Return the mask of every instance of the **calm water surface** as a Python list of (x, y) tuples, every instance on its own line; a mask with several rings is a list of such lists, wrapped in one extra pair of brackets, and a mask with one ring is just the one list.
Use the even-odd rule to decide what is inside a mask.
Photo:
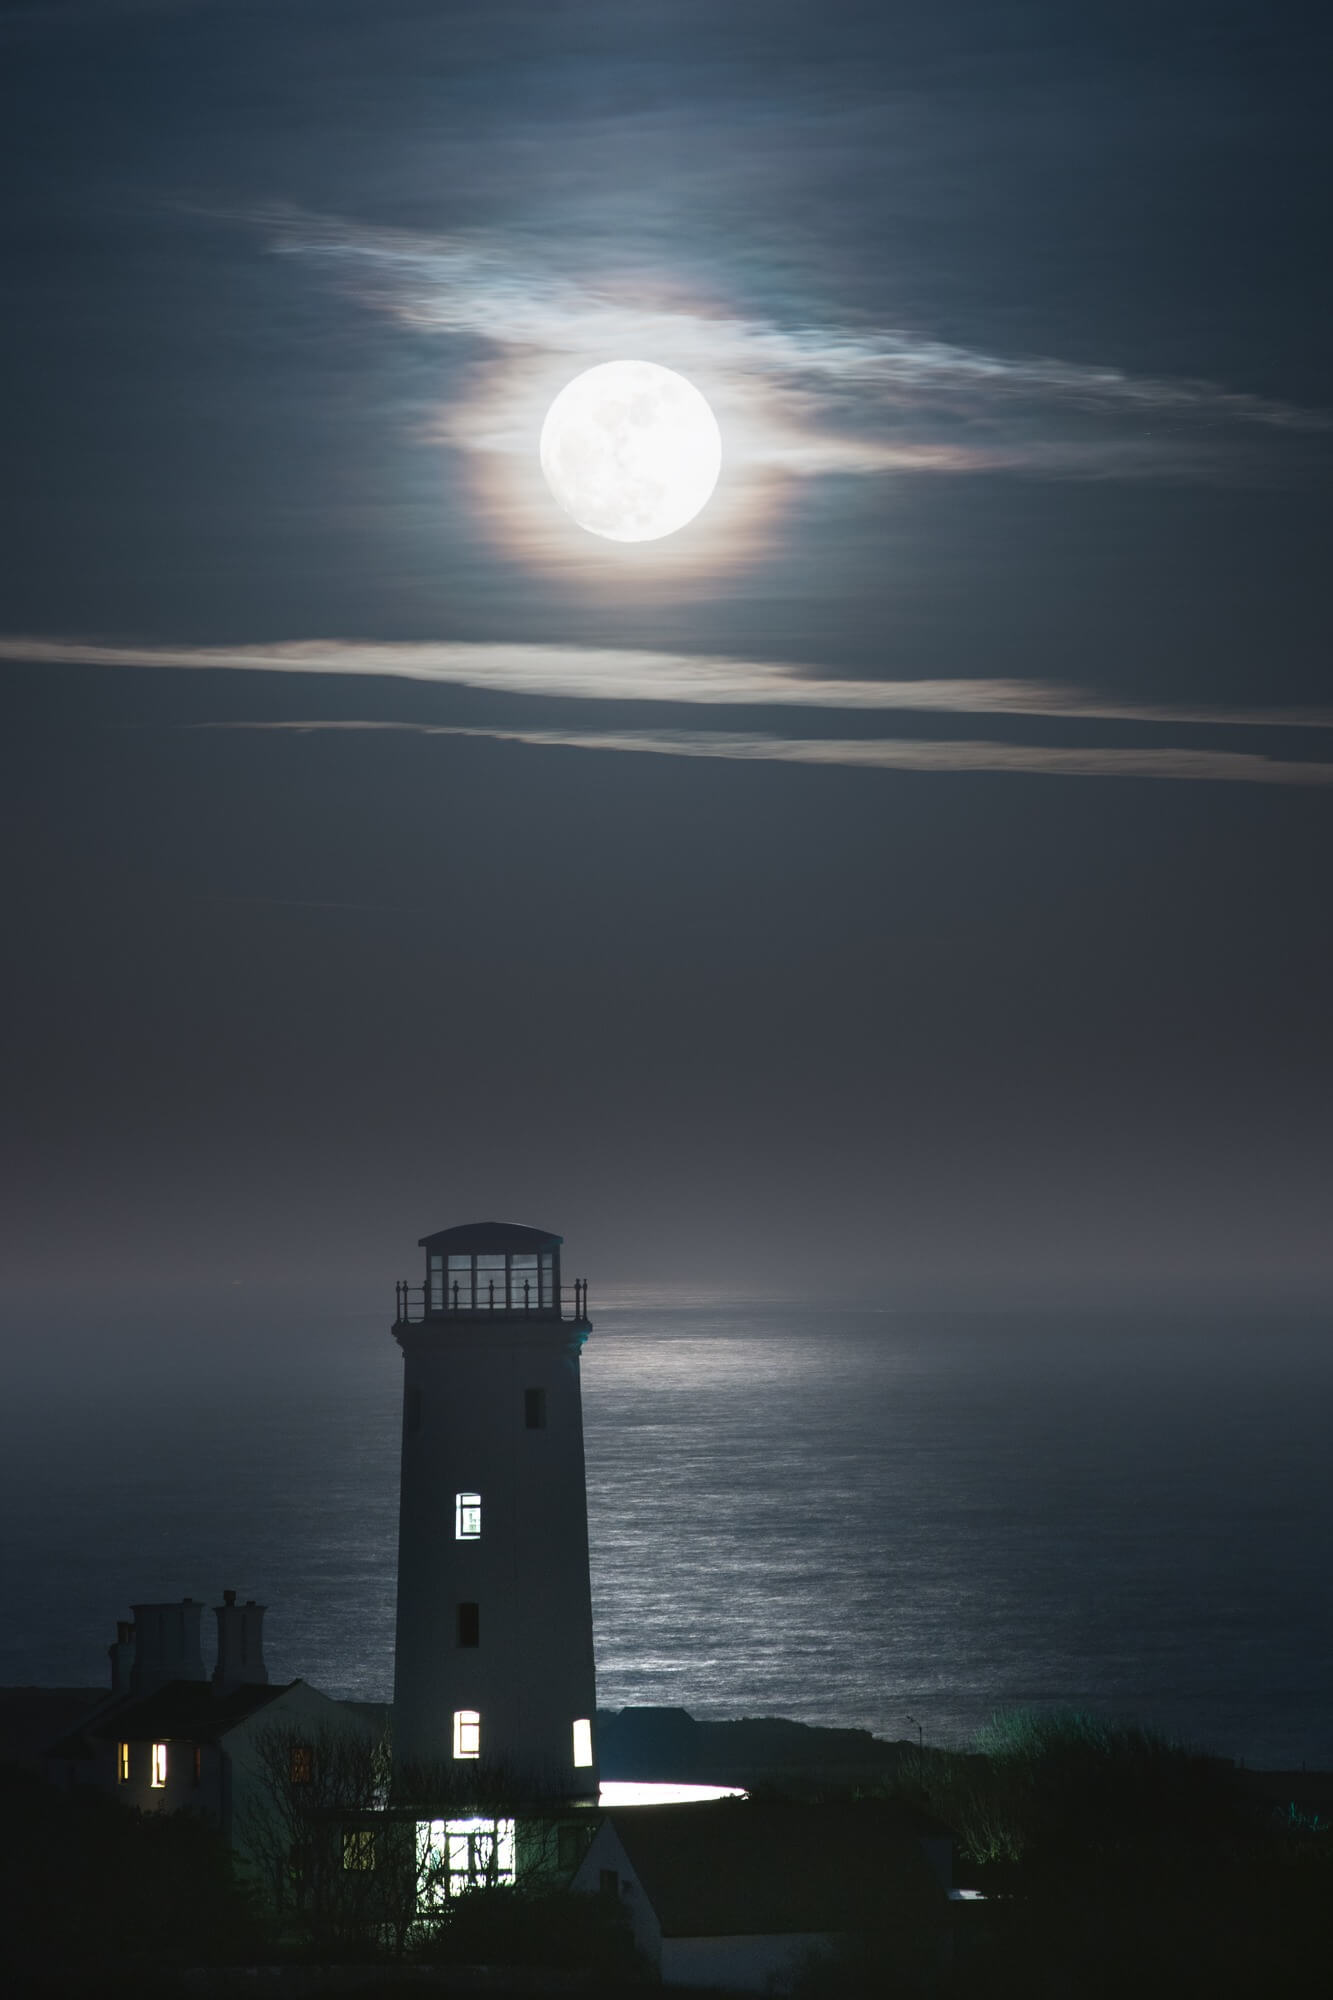
[[(776, 1306), (602, 1306), (583, 1366), (600, 1704), (680, 1703), (701, 1716), (778, 1714), (902, 1735), (960, 1742), (999, 1708), (1069, 1703), (1142, 1718), (1255, 1762), (1333, 1764), (1333, 1458), (1328, 1445), (1333, 1329), (1312, 1322), (1037, 1315), (930, 1316)], [(385, 1327), (369, 1319), (267, 1330), (241, 1318), (188, 1333), (117, 1325), (100, 1338), (23, 1340), (0, 1417), (0, 1492), (5, 1518), (0, 1682), (94, 1683), (103, 1677), (106, 1646), (131, 1600), (215, 1594), (224, 1584), (267, 1601), (270, 1670), (340, 1693), (382, 1697), (391, 1689), (400, 1361)]]

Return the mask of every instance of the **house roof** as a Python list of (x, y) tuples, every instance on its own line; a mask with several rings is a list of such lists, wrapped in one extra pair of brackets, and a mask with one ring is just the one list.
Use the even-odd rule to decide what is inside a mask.
[(446, 1253), (467, 1254), (479, 1252), (534, 1252), (559, 1246), (564, 1241), (561, 1236), (536, 1228), (511, 1222), (487, 1221), (456, 1226), (435, 1232), (419, 1240), (419, 1246)]
[(947, 1838), (945, 1830), (927, 1816), (893, 1802), (852, 1802), (831, 1806), (724, 1801), (715, 1804), (628, 1808), (607, 1814), (666, 1937), (848, 1932), (865, 1926), (895, 1894), (907, 1894), (918, 1903), (943, 1900), (944, 1889), (921, 1848), (922, 1838)]
[[(243, 1685), (223, 1695), (215, 1694), (208, 1682), (178, 1681), (166, 1684), (145, 1697), (132, 1697), (105, 1709), (83, 1724), (76, 1736), (89, 1740), (166, 1741), (182, 1739), (198, 1742), (215, 1741), (298, 1683)], [(52, 1747), (54, 1755), (73, 1751), (74, 1738)]]

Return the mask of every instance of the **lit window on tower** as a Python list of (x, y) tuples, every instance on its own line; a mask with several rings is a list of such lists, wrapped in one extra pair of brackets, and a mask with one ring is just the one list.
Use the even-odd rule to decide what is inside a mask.
[(167, 1744), (163, 1742), (154, 1742), (151, 1751), (151, 1769), (150, 1786), (154, 1789), (165, 1788), (167, 1781)]
[(579, 1719), (574, 1721), (572, 1726), (573, 1744), (573, 1763), (576, 1768), (592, 1767), (593, 1761), (592, 1732), (590, 1719)]
[(130, 1746), (128, 1741), (120, 1741), (117, 1747), (117, 1772), (118, 1782), (125, 1783), (129, 1781), (130, 1775)]
[(440, 1910), (449, 1899), (474, 1888), (513, 1883), (515, 1872), (515, 1823), (512, 1819), (462, 1818), (417, 1822), (418, 1900), (421, 1913)]
[(453, 1755), (456, 1760), (480, 1758), (480, 1712), (467, 1709), (454, 1712), (453, 1721)]
[(458, 1492), (456, 1496), (456, 1522), (455, 1535), (458, 1540), (479, 1539), (481, 1534), (481, 1495), (476, 1492)]

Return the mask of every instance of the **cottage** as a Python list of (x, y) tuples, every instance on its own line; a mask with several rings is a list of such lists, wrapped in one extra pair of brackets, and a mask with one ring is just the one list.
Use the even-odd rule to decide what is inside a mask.
[(945, 1935), (952, 1847), (947, 1830), (924, 1814), (891, 1803), (853, 1802), (829, 1807), (727, 1800), (711, 1804), (628, 1808), (607, 1812), (572, 1883), (575, 1891), (613, 1896), (628, 1916), (637, 1944), (666, 1984), (774, 1991), (790, 1990), (804, 1965), (872, 1933), (906, 1964), (937, 1953)]

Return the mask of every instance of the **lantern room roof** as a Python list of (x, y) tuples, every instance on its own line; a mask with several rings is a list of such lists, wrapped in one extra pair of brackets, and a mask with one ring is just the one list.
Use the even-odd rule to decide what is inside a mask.
[(458, 1254), (514, 1252), (534, 1252), (558, 1247), (564, 1241), (561, 1236), (536, 1228), (511, 1222), (487, 1221), (456, 1226), (435, 1232), (419, 1240), (419, 1245), (431, 1251)]

